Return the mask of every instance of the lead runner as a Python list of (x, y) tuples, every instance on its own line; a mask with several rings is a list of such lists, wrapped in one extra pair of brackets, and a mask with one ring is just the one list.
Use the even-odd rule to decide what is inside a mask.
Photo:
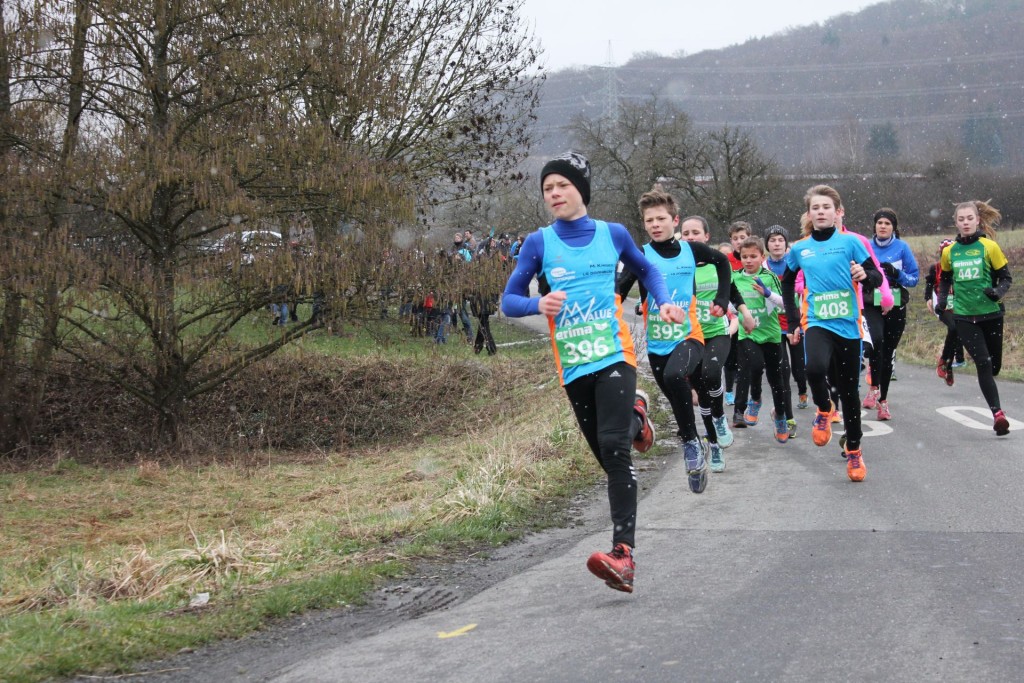
[[(556, 366), (580, 429), (607, 477), (608, 495), (613, 526), (612, 549), (610, 553), (596, 552), (589, 557), (586, 567), (613, 589), (632, 593), (635, 573), (634, 551), (637, 502), (637, 481), (630, 450), (631, 444), (643, 453), (654, 444), (654, 432), (647, 417), (648, 397), (636, 389), (636, 362), (634, 346), (615, 286), (617, 264), (620, 260), (634, 273), (657, 302), (663, 321), (682, 324), (687, 318), (683, 310), (671, 301), (662, 275), (643, 255), (624, 226), (589, 218), (591, 168), (588, 161), (580, 154), (569, 152), (548, 162), (540, 173), (543, 199), (555, 222), (530, 234), (524, 242), (502, 298), (502, 311), (511, 318), (539, 314), (547, 316)], [(533, 278), (542, 276), (550, 290), (542, 296), (530, 296), (529, 287)]]

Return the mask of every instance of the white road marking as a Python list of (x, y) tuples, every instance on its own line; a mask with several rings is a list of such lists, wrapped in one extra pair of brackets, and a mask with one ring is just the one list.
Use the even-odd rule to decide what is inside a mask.
[[(935, 409), (940, 414), (963, 426), (973, 429), (988, 431), (992, 430), (992, 415), (989, 409), (972, 406), (946, 406)], [(1011, 418), (1007, 418), (1010, 425), (1011, 431), (1024, 429), (1024, 422), (1019, 421)], [(981, 416), (981, 420), (963, 413), (972, 413)]]

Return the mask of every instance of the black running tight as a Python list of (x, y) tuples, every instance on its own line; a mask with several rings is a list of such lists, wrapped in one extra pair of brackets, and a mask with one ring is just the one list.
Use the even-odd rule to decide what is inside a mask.
[(1000, 411), (1000, 401), (997, 387), (994, 377), (998, 376), (1001, 366), (1003, 338), (1003, 317), (976, 322), (972, 322), (961, 318), (956, 318), (957, 333), (967, 352), (974, 361), (981, 390), (993, 413)]
[(705, 339), (705, 344), (703, 358), (696, 374), (699, 378), (696, 383), (699, 406), (708, 441), (713, 444), (717, 444), (717, 434), (712, 419), (724, 417), (724, 389), (722, 379), (722, 372), (726, 359), (730, 355), (731, 341), (730, 336), (725, 334)]
[(887, 314), (883, 314), (881, 308), (871, 305), (866, 305), (863, 310), (864, 317), (867, 322), (872, 343), (868, 358), (871, 375), (871, 386), (880, 388), (879, 400), (886, 400), (893, 370), (893, 360), (896, 349), (903, 335), (906, 324), (906, 306), (892, 308)]
[(636, 387), (636, 368), (625, 362), (619, 362), (596, 372), (579, 377), (564, 387), (579, 426), (590, 448), (608, 477), (608, 494), (613, 525), (613, 545), (621, 542), (635, 548), (635, 531), (637, 504), (637, 480), (631, 457), (631, 445), (637, 429), (633, 409)]
[[(780, 343), (774, 342), (759, 344), (750, 339), (744, 339), (739, 342), (739, 358), (740, 372), (748, 378), (760, 376), (762, 370), (767, 379), (772, 395), (775, 412), (777, 417), (787, 417), (786, 396), (786, 387), (783, 382), (782, 359), (783, 350)], [(741, 395), (740, 391), (745, 392), (748, 385), (740, 381), (737, 385), (736, 406), (745, 405), (747, 398), (746, 394)]]
[(821, 327), (813, 326), (807, 329), (805, 336), (805, 346), (807, 377), (813, 400), (819, 411), (826, 412), (832, 410), (832, 402), (829, 391), (829, 370), (832, 365), (831, 379), (837, 392), (842, 412), (848, 450), (859, 449), (862, 432), (860, 411), (859, 382), (861, 351), (861, 338), (847, 339)]
[(700, 365), (704, 351), (703, 343), (693, 340), (684, 340), (675, 347), (670, 355), (648, 353), (650, 365), (655, 381), (670, 403), (678, 426), (678, 434), (685, 442), (697, 438), (697, 434), (692, 399), (690, 378)]

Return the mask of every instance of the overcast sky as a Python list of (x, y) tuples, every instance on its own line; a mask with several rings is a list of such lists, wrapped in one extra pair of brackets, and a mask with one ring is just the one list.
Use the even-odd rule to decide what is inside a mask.
[(522, 15), (544, 47), (543, 61), (551, 71), (573, 66), (601, 65), (607, 63), (610, 40), (613, 65), (622, 65), (635, 53), (649, 51), (671, 56), (683, 49), (688, 54), (742, 43), (750, 38), (767, 36), (791, 27), (803, 26), (879, 3), (879, 0), (680, 0), (523, 0)]

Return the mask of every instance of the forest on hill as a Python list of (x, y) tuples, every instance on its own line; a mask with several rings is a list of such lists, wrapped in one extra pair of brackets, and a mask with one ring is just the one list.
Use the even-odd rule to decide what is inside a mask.
[[(572, 140), (564, 127), (573, 116), (598, 118), (625, 102), (641, 101), (654, 96), (672, 102), (685, 112), (696, 129), (715, 130), (727, 125), (748, 130), (761, 149), (788, 172), (816, 173), (839, 168), (862, 170), (880, 165), (909, 164), (919, 168), (934, 164), (963, 163), (973, 168), (1016, 174), (1024, 170), (1024, 49), (1019, 38), (1024, 31), (1024, 4), (1016, 0), (890, 0), (821, 23), (791, 28), (781, 33), (726, 48), (680, 57), (641, 54), (619, 67), (593, 67), (549, 73), (537, 112), (535, 156), (543, 156), (566, 149)], [(686, 45), (664, 45), (664, 52), (678, 54)]]

